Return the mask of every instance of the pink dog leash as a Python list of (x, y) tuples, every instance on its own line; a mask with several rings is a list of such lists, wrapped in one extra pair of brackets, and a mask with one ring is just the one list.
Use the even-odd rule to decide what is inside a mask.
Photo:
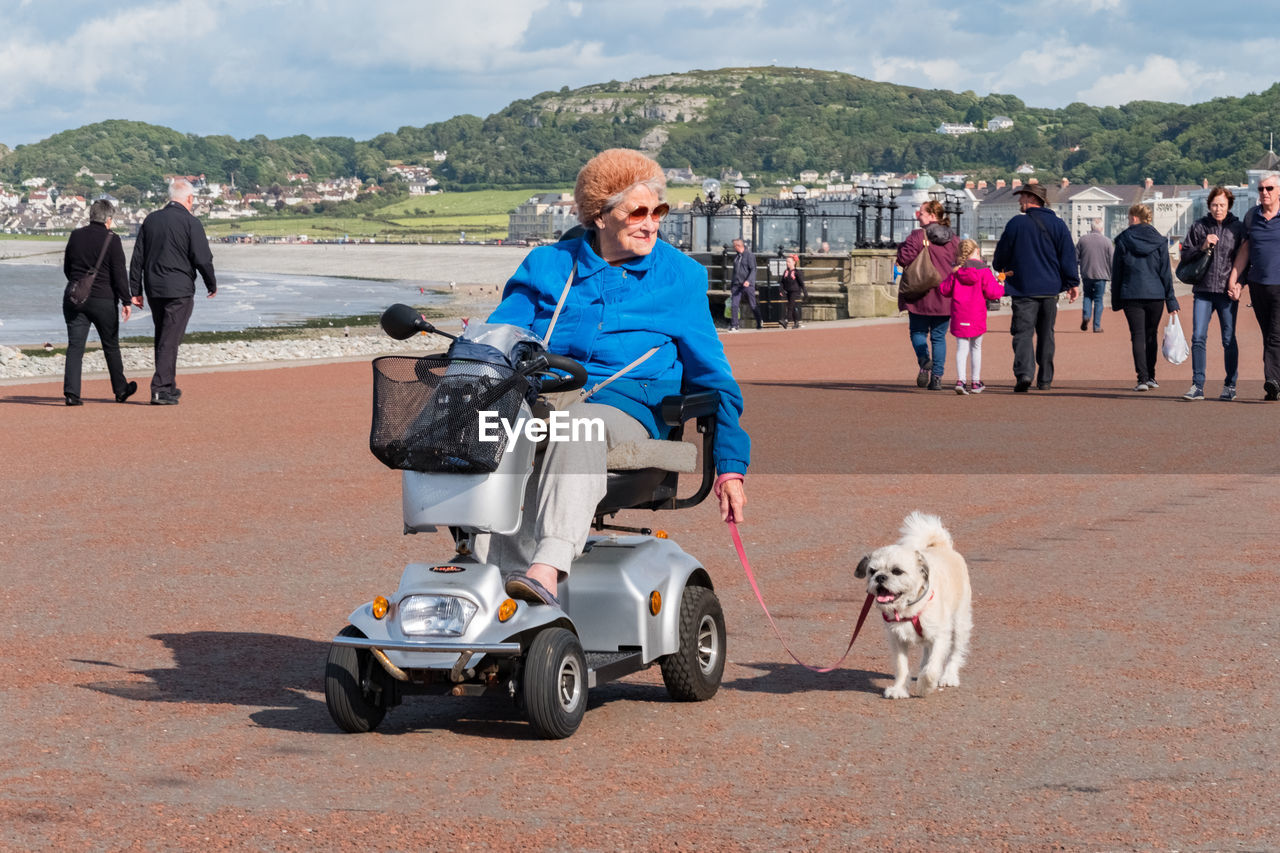
[(747, 578), (776, 636), (790, 657), (803, 667), (817, 673), (829, 673), (840, 667), (850, 652), (873, 604), (873, 596), (868, 593), (854, 631), (845, 652), (834, 665), (827, 667), (816, 667), (805, 663), (793, 653), (782, 636), (764, 600), (745, 553), (741, 538), (735, 521), (730, 517), (728, 524), (738, 556)]

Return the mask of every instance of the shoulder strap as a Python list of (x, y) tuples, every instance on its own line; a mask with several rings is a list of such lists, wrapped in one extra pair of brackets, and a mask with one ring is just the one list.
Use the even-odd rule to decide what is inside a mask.
[(97, 259), (92, 269), (92, 274), (95, 278), (107, 251), (114, 233), (108, 230), (106, 239), (104, 240)]
[(544, 348), (547, 348), (549, 342), (575, 276), (576, 272), (576, 259), (572, 266), (564, 287), (560, 296), (542, 343)]

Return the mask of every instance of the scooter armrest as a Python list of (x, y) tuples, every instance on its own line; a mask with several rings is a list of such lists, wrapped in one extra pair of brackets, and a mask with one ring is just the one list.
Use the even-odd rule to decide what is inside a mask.
[(691, 419), (715, 415), (719, 405), (719, 391), (709, 390), (664, 398), (661, 404), (662, 419), (667, 426), (679, 426)]

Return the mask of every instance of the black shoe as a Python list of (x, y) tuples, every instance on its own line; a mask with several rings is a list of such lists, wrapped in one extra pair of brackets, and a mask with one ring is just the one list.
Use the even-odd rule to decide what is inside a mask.
[(157, 392), (151, 398), (150, 405), (175, 405), (179, 404), (179, 400), (177, 396), (170, 395)]
[(941, 390), (941, 377), (933, 374), (930, 378), (927, 386), (928, 390)]
[(83, 403), (80, 397), (72, 394), (64, 394), (65, 402), (66, 406), (82, 406)]
[(1080, 331), (1087, 331), (1088, 325), (1088, 321), (1086, 320), (1081, 322), (1080, 327)]
[(1024, 393), (1028, 391), (1032, 383), (1031, 379), (1028, 377), (1017, 377), (1014, 391), (1018, 393)]
[(923, 388), (927, 387), (930, 381), (932, 366), (932, 360), (927, 358), (920, 364), (920, 369), (916, 381), (917, 387)]
[(1264, 383), (1265, 400), (1270, 401), (1275, 401), (1280, 398), (1280, 383), (1275, 380), (1268, 379)]
[(1047, 383), (1038, 383), (1036, 388), (1040, 391), (1050, 391), (1052, 386), (1051, 383), (1045, 382)]
[(129, 381), (126, 386), (125, 391), (115, 396), (116, 402), (123, 403), (127, 401), (137, 390), (138, 386), (136, 381)]

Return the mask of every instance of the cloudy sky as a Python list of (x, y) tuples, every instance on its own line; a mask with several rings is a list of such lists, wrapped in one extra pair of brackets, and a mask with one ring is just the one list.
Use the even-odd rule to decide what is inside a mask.
[(198, 134), (349, 136), (360, 139), (469, 112), (483, 116), (543, 91), (668, 72), (748, 65), (809, 66), (914, 86), (1015, 94), (1032, 106), (1117, 105), (1139, 98), (1191, 103), (1260, 91), (1280, 79), (1280, 27), (1259, 25), (1276, 14), (1273, 1), (1213, 4), (1188, 0), (909, 0), (652, 0), (640, 3), (581, 0), (0, 0), (0, 144), (36, 142), (58, 131), (109, 118), (139, 120)]

